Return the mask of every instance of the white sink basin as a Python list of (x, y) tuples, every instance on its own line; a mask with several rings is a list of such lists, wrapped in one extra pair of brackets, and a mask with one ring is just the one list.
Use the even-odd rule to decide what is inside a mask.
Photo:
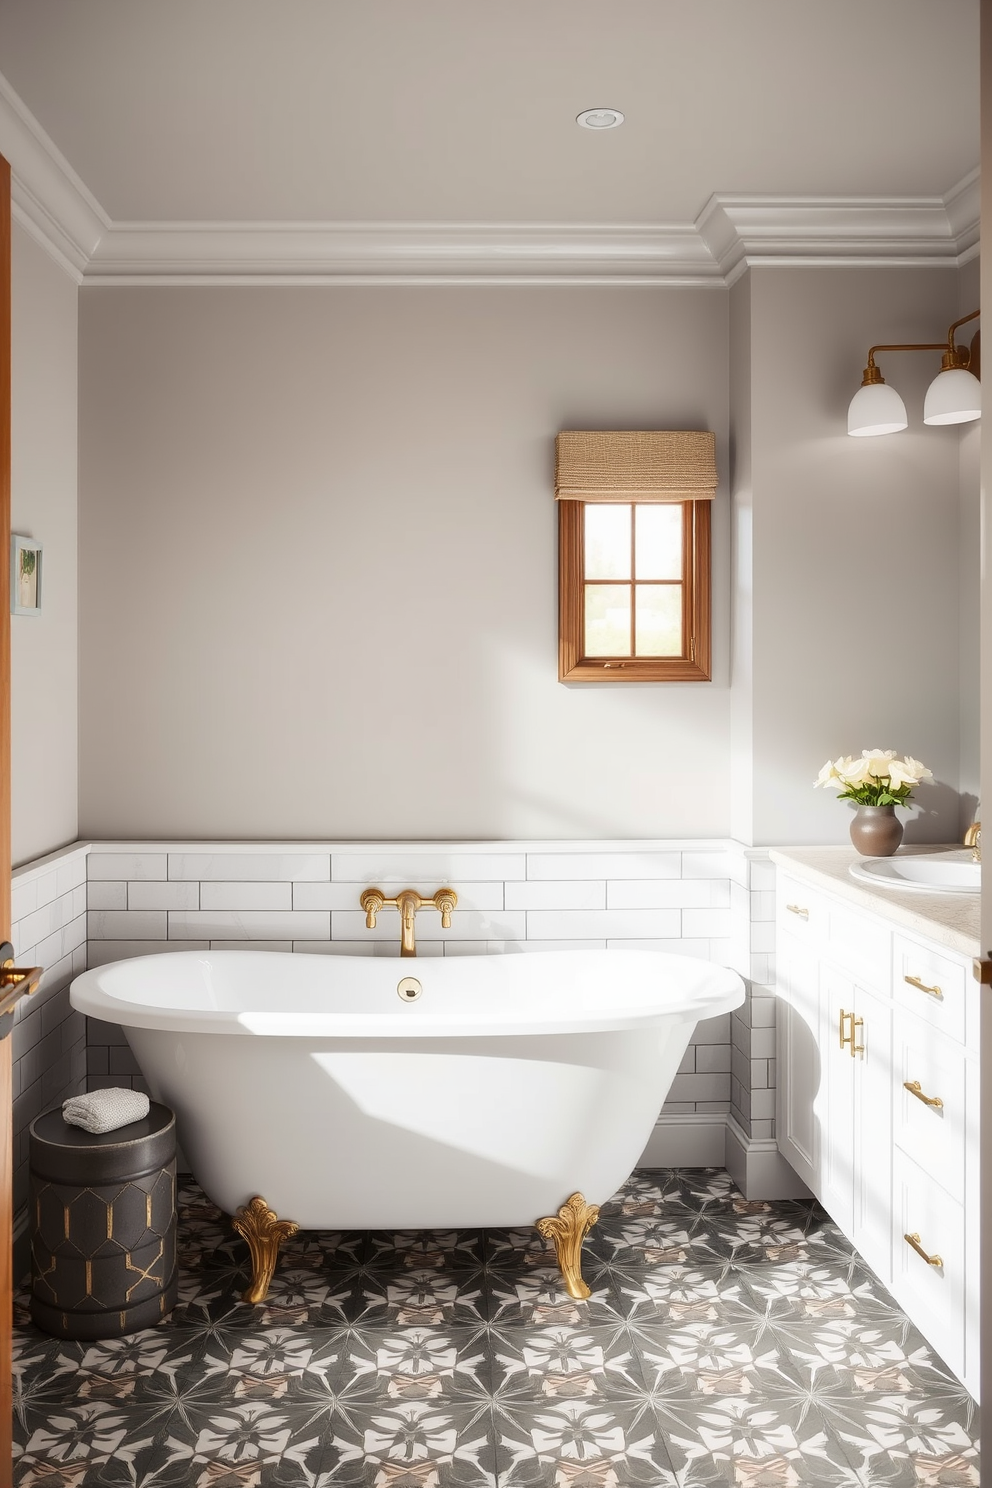
[(974, 862), (970, 848), (925, 854), (900, 854), (890, 857), (863, 859), (849, 868), (850, 876), (875, 886), (923, 891), (931, 893), (979, 893), (981, 886), (981, 864)]

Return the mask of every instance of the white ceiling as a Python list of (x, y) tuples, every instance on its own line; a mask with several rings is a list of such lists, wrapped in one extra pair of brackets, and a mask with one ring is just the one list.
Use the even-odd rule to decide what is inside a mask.
[[(713, 193), (809, 196), (940, 197), (976, 167), (979, 153), (978, 0), (0, 0), (0, 70), (113, 222), (689, 224)], [(597, 135), (574, 125), (579, 110), (606, 105), (622, 109), (627, 121), (621, 129)]]

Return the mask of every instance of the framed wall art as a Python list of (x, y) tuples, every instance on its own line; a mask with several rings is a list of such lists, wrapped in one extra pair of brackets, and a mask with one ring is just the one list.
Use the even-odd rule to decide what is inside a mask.
[(38, 615), (41, 610), (42, 589), (41, 585), (42, 547), (41, 543), (31, 538), (12, 534), (11, 539), (10, 579), (11, 613), (15, 615)]

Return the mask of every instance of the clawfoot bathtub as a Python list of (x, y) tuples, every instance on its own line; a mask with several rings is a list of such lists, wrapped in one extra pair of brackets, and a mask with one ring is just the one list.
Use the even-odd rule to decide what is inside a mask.
[(84, 973), (72, 983), (71, 1005), (90, 1016), (121, 1024), (155, 1097), (176, 1110), (181, 1145), (203, 1190), (234, 1219), (251, 1248), (254, 1274), (246, 1300), (264, 1297), (281, 1238), (297, 1229), (453, 1229), (534, 1225), (553, 1241), (571, 1295), (587, 1295), (579, 1269), (579, 1246), (601, 1203), (611, 1196), (637, 1163), (698, 1020), (726, 1012), (743, 1001), (743, 985), (736, 973), (701, 960), (652, 952), (593, 950), (416, 960), (243, 951), (177, 952), (113, 963)]

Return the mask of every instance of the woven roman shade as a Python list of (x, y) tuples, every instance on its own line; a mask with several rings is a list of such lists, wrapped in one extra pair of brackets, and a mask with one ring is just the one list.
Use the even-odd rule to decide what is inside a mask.
[(715, 459), (715, 435), (711, 432), (646, 430), (642, 431), (561, 431), (556, 438), (555, 500), (575, 500), (589, 502), (677, 502), (713, 499), (718, 481)]

